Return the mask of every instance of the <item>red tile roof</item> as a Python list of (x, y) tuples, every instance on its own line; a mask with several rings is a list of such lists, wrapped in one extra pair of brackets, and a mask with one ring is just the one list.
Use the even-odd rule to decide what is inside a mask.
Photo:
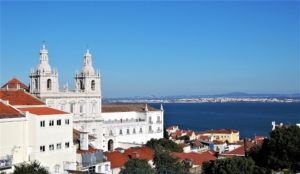
[(146, 158), (148, 160), (152, 160), (152, 157), (154, 153), (154, 150), (146, 146), (141, 146), (143, 147), (135, 148), (130, 148), (125, 150), (124, 153), (126, 155), (130, 157), (133, 152), (135, 152), (139, 153), (141, 159), (142, 158)]
[(152, 160), (152, 157), (154, 153), (154, 150), (145, 146), (141, 147), (135, 148), (131, 148), (124, 150), (124, 153), (121, 153), (118, 151), (109, 152), (106, 154), (105, 155), (111, 163), (111, 168), (116, 168), (124, 166), (125, 163), (130, 159), (131, 155), (135, 152), (139, 153), (140, 157), (138, 158), (144, 158), (148, 160)]
[(12, 107), (1, 102), (0, 103), (0, 119), (9, 118), (16, 118), (25, 117), (24, 115), (19, 112), (19, 111)]
[(166, 129), (168, 130), (172, 130), (178, 127), (176, 126), (171, 126)]
[(198, 141), (193, 141), (192, 144), (196, 146), (200, 146), (202, 143)]
[(32, 107), (28, 108), (17, 108), (22, 111), (27, 111), (33, 114), (38, 115), (47, 115), (62, 114), (69, 114), (69, 113), (62, 111), (47, 107)]
[(92, 153), (98, 152), (102, 150), (98, 149), (95, 149), (91, 147), (90, 146), (88, 150), (77, 150), (76, 153), (79, 154)]
[(28, 87), (16, 78), (14, 78), (12, 79), (0, 88), (6, 88), (4, 89), (10, 88), (17, 89), (18, 85), (17, 87), (18, 83), (21, 90), (22, 89), (28, 90)]
[(257, 145), (262, 145), (263, 142), (265, 138), (268, 138), (264, 136), (255, 136), (254, 141), (255, 141)]
[(45, 103), (41, 100), (34, 96), (24, 91), (24, 89), (18, 90), (7, 90), (1, 89), (0, 92), (0, 98), (3, 100), (8, 100), (10, 105), (45, 105)]
[(213, 130), (206, 130), (205, 133), (210, 133), (225, 134), (231, 134), (233, 131), (233, 133), (237, 133), (238, 131), (237, 130), (229, 129), (217, 129)]
[(106, 154), (105, 155), (111, 163), (111, 169), (116, 168), (118, 168), (124, 166), (124, 165), (129, 159), (129, 157), (118, 151), (112, 151), (114, 152), (110, 152)]
[(213, 143), (217, 145), (218, 144), (224, 144), (225, 142), (217, 140), (213, 140)]
[(190, 153), (186, 153), (172, 152), (174, 153), (170, 153), (172, 154), (179, 157), (181, 161), (187, 158), (192, 159), (194, 160), (193, 164), (195, 165), (199, 165), (202, 166), (202, 163), (205, 161), (209, 161), (213, 160), (213, 161), (217, 159), (216, 157), (209, 153), (200, 153), (202, 154), (192, 152)]
[[(221, 155), (225, 155), (228, 156), (226, 155), (233, 156), (244, 156), (245, 154), (244, 145), (242, 145), (234, 149), (223, 154)], [(248, 144), (248, 148), (251, 149), (254, 145), (254, 143), (253, 142), (249, 142)]]
[(191, 137), (193, 135), (194, 131), (190, 130), (189, 129), (186, 133), (187, 136)]
[[(141, 112), (145, 112), (145, 104), (102, 104), (102, 112), (128, 112), (132, 111)], [(148, 111), (157, 111), (160, 109), (157, 109), (149, 105), (147, 105)]]
[(209, 139), (209, 136), (206, 136), (202, 135), (201, 134), (200, 139)]

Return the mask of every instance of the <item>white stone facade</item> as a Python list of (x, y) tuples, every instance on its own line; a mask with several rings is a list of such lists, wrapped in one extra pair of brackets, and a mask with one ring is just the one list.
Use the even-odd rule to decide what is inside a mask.
[[(92, 65), (92, 56), (89, 52), (89, 49), (84, 55), (84, 62), (81, 73), (75, 73), (75, 90), (69, 90), (67, 84), (64, 86), (62, 91), (59, 90), (58, 77), (58, 71), (52, 71), (48, 61), (48, 52), (44, 44), (40, 54), (40, 62), (36, 71), (31, 70), (30, 77), (30, 93), (33, 94), (42, 99), (46, 102), (47, 106), (68, 112), (73, 113), (74, 128), (78, 130), (87, 132), (97, 138), (92, 145), (99, 149), (103, 149), (104, 151), (111, 150), (117, 147), (127, 148), (144, 144), (152, 138), (163, 138), (163, 122), (164, 114), (163, 109), (155, 111), (148, 111), (148, 108), (141, 112), (136, 111), (122, 112), (114, 112), (102, 113), (101, 77), (99, 71), (95, 71)], [(121, 130), (123, 134), (119, 134)]]
[(95, 73), (94, 69), (92, 66), (92, 56), (89, 52), (89, 49), (84, 55), (84, 64), (81, 73), (75, 73), (75, 90), (68, 90), (68, 84), (64, 85), (64, 87), (62, 91), (59, 90), (58, 76), (58, 71), (51, 71), (51, 67), (48, 62), (48, 52), (43, 44), (43, 48), (40, 52), (40, 63), (38, 66), (36, 71), (31, 70), (30, 77), (30, 93), (35, 95), (40, 98), (44, 100), (47, 106), (55, 108), (64, 111), (69, 112), (73, 114), (74, 122), (74, 128), (81, 131), (85, 131), (98, 138), (94, 143), (94, 147), (101, 148), (102, 146), (102, 131), (101, 127), (102, 123), (101, 110), (101, 94), (100, 81), (101, 77), (98, 71)]

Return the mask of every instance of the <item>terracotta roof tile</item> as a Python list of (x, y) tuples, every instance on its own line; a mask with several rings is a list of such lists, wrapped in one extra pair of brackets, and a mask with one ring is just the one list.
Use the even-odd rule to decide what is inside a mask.
[[(235, 155), (240, 156), (244, 156), (245, 154), (244, 145), (240, 146), (234, 149), (223, 154), (221, 155), (230, 155), (234, 156)], [(254, 145), (254, 143), (253, 142), (249, 142), (248, 144), (248, 148), (251, 149)]]
[(111, 163), (111, 169), (120, 167), (124, 166), (124, 165), (129, 159), (129, 157), (118, 151), (112, 151), (114, 152), (109, 152), (106, 154), (105, 155)]
[(206, 136), (202, 135), (201, 134), (200, 139), (209, 139), (209, 136)]
[[(102, 112), (128, 112), (132, 111), (141, 112), (145, 112), (145, 104), (102, 104)], [(159, 111), (159, 109), (157, 109), (149, 105), (147, 105), (149, 111)]]
[(10, 105), (45, 105), (45, 103), (41, 100), (34, 96), (24, 91), (24, 89), (18, 90), (7, 90), (1, 89), (0, 92), (0, 98), (3, 100), (8, 100)]
[(38, 115), (47, 115), (62, 114), (69, 114), (69, 113), (62, 111), (47, 107), (32, 107), (28, 108), (17, 108), (22, 111), (27, 111), (33, 114)]
[(189, 130), (188, 130), (186, 133), (186, 135), (190, 137), (190, 135), (191, 137), (194, 132), (195, 131)]
[(17, 89), (19, 83), (20, 90), (21, 89), (23, 89), (28, 90), (29, 88), (24, 84), (16, 78), (14, 78), (12, 79), (6, 83), (6, 84), (1, 87), (2, 88), (10, 88)]
[(176, 126), (171, 126), (166, 129), (168, 130), (172, 130), (178, 127)]
[(173, 152), (172, 154), (179, 157), (181, 161), (187, 158), (192, 159), (194, 160), (193, 164), (195, 165), (199, 165), (202, 166), (202, 163), (205, 161), (209, 161), (213, 160), (213, 161), (217, 159), (216, 157), (209, 153), (200, 153), (202, 154), (192, 152), (190, 153), (185, 153)]
[(219, 140), (213, 140), (213, 143), (216, 144), (224, 144), (224, 142)]
[(0, 119), (9, 118), (16, 118), (25, 117), (24, 115), (19, 112), (19, 111), (12, 107), (1, 102), (0, 103)]
[(154, 153), (154, 150), (148, 147), (144, 146), (137, 148), (130, 148), (125, 150), (124, 153), (126, 155), (129, 157), (131, 156), (133, 152), (135, 152), (139, 153), (141, 159), (142, 158), (146, 158), (148, 160), (152, 160), (152, 157)]

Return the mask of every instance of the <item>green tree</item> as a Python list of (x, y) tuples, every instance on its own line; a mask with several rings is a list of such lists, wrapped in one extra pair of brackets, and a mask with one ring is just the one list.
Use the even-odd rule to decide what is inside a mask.
[(172, 174), (173, 173), (182, 172), (180, 173), (185, 172), (185, 168), (183, 163), (180, 162), (179, 157), (174, 156), (170, 155), (170, 152), (161, 148), (156, 150), (153, 156), (153, 163), (155, 166), (155, 168), (159, 174), (164, 173)]
[(250, 155), (254, 160), (256, 164), (260, 167), (265, 167), (274, 170), (278, 171), (286, 169), (286, 171), (291, 170), (294, 172), (300, 172), (300, 128), (296, 126), (288, 126), (290, 127), (281, 126), (270, 132), (270, 139), (265, 139), (261, 147), (257, 147), (260, 149), (254, 149), (250, 151)]
[(234, 157), (232, 158), (224, 159), (220, 159), (213, 162), (212, 163), (208, 162), (204, 162), (202, 168), (203, 172), (207, 174), (241, 174), (239, 173), (248, 174), (253, 174), (255, 163), (251, 158), (239, 157)]
[(168, 140), (169, 140), (169, 136), (170, 137), (165, 127), (164, 128), (164, 138)]
[(156, 139), (149, 139), (151, 140), (147, 141), (146, 146), (147, 146), (155, 150), (158, 148), (162, 147), (165, 150), (173, 152), (183, 152), (183, 148), (179, 146), (174, 142), (173, 141), (168, 139), (163, 138), (158, 140)]
[(17, 166), (15, 166), (15, 170), (14, 170), (13, 174), (50, 174), (50, 172), (44, 167), (40, 165), (40, 162), (36, 161), (32, 161), (32, 162), (28, 164), (29, 163), (24, 162)]
[(125, 164), (123, 168), (121, 169), (120, 173), (123, 174), (138, 174), (142, 173), (149, 174), (153, 174), (154, 172), (149, 163), (147, 159), (134, 158), (129, 160), (125, 163)]
[(190, 140), (190, 137), (186, 135), (182, 136), (181, 136), (175, 139), (184, 140)]

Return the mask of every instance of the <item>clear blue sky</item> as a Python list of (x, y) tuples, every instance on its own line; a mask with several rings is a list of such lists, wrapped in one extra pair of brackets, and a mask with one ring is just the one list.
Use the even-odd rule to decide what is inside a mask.
[(198, 1), (178, 2), (174, 1), (138, 2), (102, 2), (98, 1), (80, 2), (35, 2), (1, 1), (1, 86), (14, 77), (28, 85), (30, 68), (36, 69), (39, 62), (39, 51), (42, 47), (42, 41), (45, 40), (49, 55), (49, 61), (52, 68), (57, 67), (59, 74), (60, 88), (68, 81), (70, 88), (74, 88), (74, 75), (76, 70), (80, 71), (83, 64), (83, 57), (88, 43), (93, 59), (93, 67), (100, 70), (102, 77), (102, 94), (104, 98), (115, 97), (125, 97), (141, 95), (180, 95), (217, 94), (233, 92), (262, 93), (298, 93), (300, 84), (299, 73), (299, 1), (245, 1), (241, 2), (233, 1)]

